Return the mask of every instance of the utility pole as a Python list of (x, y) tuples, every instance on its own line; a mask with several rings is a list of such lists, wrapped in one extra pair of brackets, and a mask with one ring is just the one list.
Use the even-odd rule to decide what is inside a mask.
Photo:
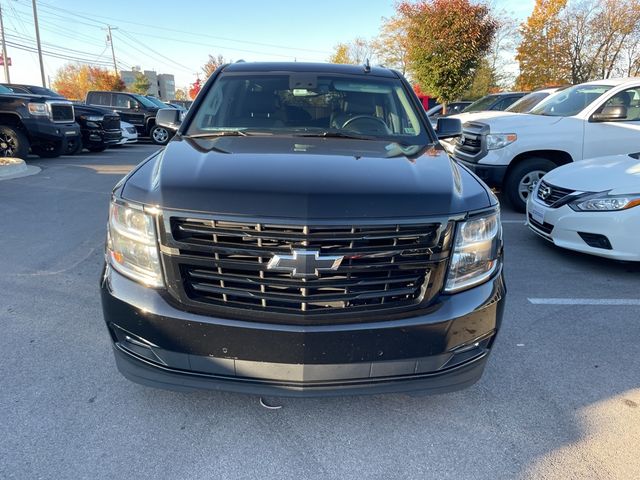
[(7, 54), (5, 39), (5, 33), (3, 23), (2, 12), (2, 8), (0, 5), (0, 27), (1, 33), (2, 51), (4, 70), (5, 79), (6, 83), (10, 83), (9, 64), (9, 60)]
[(34, 20), (36, 37), (38, 54), (40, 67), (42, 86), (46, 88), (46, 83), (44, 69), (43, 59), (41, 45), (37, 12), (36, 0), (32, 0)]
[(113, 41), (112, 30), (113, 28), (113, 30), (117, 29), (117, 27), (113, 27), (109, 24), (107, 27), (108, 34), (108, 38), (111, 48), (114, 68), (116, 75), (118, 75), (118, 71), (115, 54)]

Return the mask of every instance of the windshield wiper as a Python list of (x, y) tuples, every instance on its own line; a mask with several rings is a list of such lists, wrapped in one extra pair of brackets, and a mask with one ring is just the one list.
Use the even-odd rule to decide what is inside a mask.
[(212, 137), (235, 136), (242, 136), (265, 135), (272, 135), (272, 133), (262, 132), (249, 132), (242, 130), (225, 130), (221, 131), (217, 131), (201, 133), (189, 135), (183, 135), (183, 138), (208, 138)]
[(322, 131), (324, 132), (295, 134), (295, 136), (306, 137), (312, 137), (335, 138), (357, 139), (362, 140), (373, 140), (378, 139), (377, 137), (365, 135), (335, 131)]

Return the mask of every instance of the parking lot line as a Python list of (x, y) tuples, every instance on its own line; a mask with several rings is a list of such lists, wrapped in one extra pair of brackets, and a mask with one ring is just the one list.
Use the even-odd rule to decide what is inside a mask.
[(525, 220), (523, 219), (521, 220), (501, 220), (501, 223), (504, 224), (519, 224), (523, 225), (525, 224)]
[(636, 306), (640, 305), (640, 299), (609, 299), (587, 298), (528, 298), (528, 300), (531, 304), (540, 305), (591, 305), (614, 306)]

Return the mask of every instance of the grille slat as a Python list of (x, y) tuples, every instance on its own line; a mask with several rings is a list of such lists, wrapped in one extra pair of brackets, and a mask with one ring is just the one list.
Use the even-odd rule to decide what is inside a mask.
[[(541, 180), (538, 190), (537, 188), (537, 198), (541, 201), (548, 206), (552, 206), (552, 205), (568, 196), (576, 192), (570, 189), (567, 189), (555, 186)], [(543, 193), (547, 188), (550, 192), (548, 196), (544, 197)]]
[[(261, 222), (235, 222), (216, 218), (167, 217), (164, 223), (168, 249), (163, 249), (165, 263), (174, 277), (168, 279), (168, 283), (175, 286), (175, 294), (192, 309), (218, 312), (220, 307), (258, 310), (296, 315), (300, 317), (317, 314), (357, 312), (415, 306), (431, 298), (440, 290), (449, 247), (453, 223), (430, 223), (367, 225), (290, 225)], [(317, 276), (297, 277), (288, 271), (271, 270), (266, 267), (275, 255), (290, 255), (295, 251), (317, 252), (321, 256), (342, 256), (342, 263), (334, 270), (316, 271)]]

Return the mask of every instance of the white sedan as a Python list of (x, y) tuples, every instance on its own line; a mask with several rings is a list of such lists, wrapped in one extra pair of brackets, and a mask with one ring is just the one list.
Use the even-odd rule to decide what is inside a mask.
[(640, 153), (596, 158), (566, 165), (550, 171), (537, 184), (527, 203), (527, 224), (532, 231), (560, 247), (581, 252), (622, 261), (640, 261)]
[(117, 145), (122, 145), (132, 143), (136, 143), (138, 140), (138, 134), (135, 126), (127, 122), (122, 121), (120, 122), (121, 128), (121, 133), (122, 137), (120, 141), (119, 141)]

